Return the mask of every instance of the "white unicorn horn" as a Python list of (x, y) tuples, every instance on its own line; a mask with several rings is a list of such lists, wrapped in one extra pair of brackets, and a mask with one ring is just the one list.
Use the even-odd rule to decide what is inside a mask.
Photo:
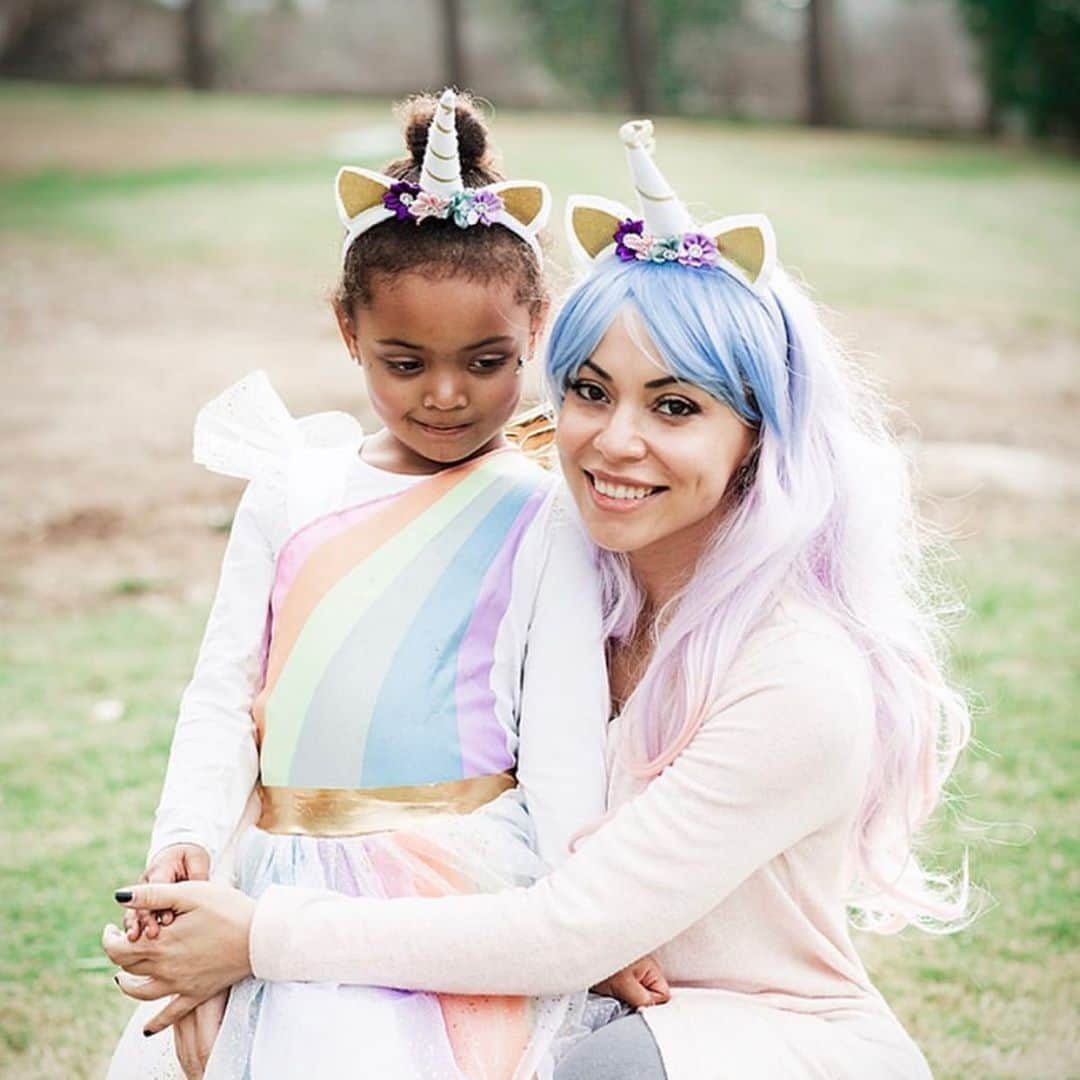
[(639, 196), (647, 231), (654, 236), (661, 237), (675, 236), (692, 230), (694, 226), (689, 214), (654, 162), (651, 153), (654, 145), (652, 121), (648, 120), (626, 122), (619, 130), (619, 135), (625, 146), (635, 187)]
[(460, 166), (455, 111), (456, 96), (453, 89), (447, 88), (440, 98), (433, 118), (429, 125), (427, 141), (420, 180), (421, 189), (430, 193), (448, 196), (463, 189)]

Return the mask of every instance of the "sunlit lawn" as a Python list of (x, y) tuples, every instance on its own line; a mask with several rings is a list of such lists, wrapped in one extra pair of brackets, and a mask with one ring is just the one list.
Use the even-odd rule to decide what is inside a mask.
[[(1080, 544), (1049, 538), (1004, 544), (986, 539), (967, 543), (954, 570), (969, 595), (971, 613), (958, 632), (957, 677), (978, 694), (977, 739), (958, 778), (963, 796), (933, 838), (947, 863), (969, 842), (972, 877), (994, 898), (974, 928), (956, 937), (860, 940), (876, 980), (944, 1078), (1080, 1076), (1075, 1027), (1077, 848), (1076, 801)], [(97, 951), (100, 926), (115, 915), (109, 893), (140, 868), (180, 691), (192, 663), (204, 608), (122, 587), (79, 614), (34, 616), (30, 606), (3, 622), (0, 659), (0, 834), (6, 838), (0, 857), (0, 1075), (43, 1078), (96, 1076), (127, 1012)], [(1078, 335), (1080, 324), (1074, 289), (1080, 277), (1080, 170), (1075, 163), (1036, 153), (930, 140), (844, 133), (814, 138), (801, 131), (672, 122), (660, 127), (664, 164), (700, 216), (762, 208), (776, 221), (787, 263), (802, 269), (834, 307), (872, 308), (899, 318), (961, 318), (997, 327)], [(338, 159), (327, 147), (341, 131), (368, 129), (356, 162), (378, 165), (395, 150), (385, 104), (261, 99), (0, 86), (0, 135), (52, 132), (49, 152), (21, 157), (0, 137), (0, 241), (21, 251), (94, 250), (134, 274), (168, 263), (241, 272), (257, 266), (267, 287), (313, 291), (330, 277), (338, 235), (327, 194)], [(557, 117), (499, 113), (495, 129), (512, 175), (545, 178), (559, 200), (574, 189), (629, 199), (613, 117)], [(233, 138), (247, 124), (260, 136)]]

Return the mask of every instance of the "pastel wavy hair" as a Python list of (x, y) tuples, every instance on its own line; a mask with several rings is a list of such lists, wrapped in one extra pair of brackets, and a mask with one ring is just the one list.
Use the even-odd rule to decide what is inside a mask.
[[(658, 775), (688, 745), (720, 697), (726, 675), (740, 646), (781, 595), (799, 597), (844, 625), (869, 662), (875, 706), (875, 732), (871, 767), (851, 840), (855, 872), (850, 895), (852, 919), (863, 928), (890, 933), (910, 924), (941, 932), (967, 922), (970, 903), (966, 869), (952, 876), (929, 871), (914, 854), (920, 831), (942, 799), (943, 787), (971, 733), (967, 703), (944, 677), (943, 610), (929, 578), (905, 458), (885, 424), (883, 406), (829, 336), (810, 297), (779, 269), (767, 290), (755, 290), (725, 270), (603, 260), (568, 297), (553, 326), (547, 360), (548, 387), (558, 409), (578, 368), (623, 309), (633, 307), (671, 372), (724, 402), (758, 431), (755, 446), (726, 494), (730, 507), (686, 586), (654, 620), (654, 656), (626, 708), (629, 766), (647, 779)], [(599, 552), (609, 637), (620, 640), (632, 633), (644, 600), (624, 553)]]

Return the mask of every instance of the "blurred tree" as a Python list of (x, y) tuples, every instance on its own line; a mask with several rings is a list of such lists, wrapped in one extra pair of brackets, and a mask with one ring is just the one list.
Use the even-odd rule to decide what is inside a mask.
[(805, 56), (806, 70), (806, 121), (811, 126), (823, 126), (837, 124), (842, 120), (837, 83), (837, 71), (834, 63), (838, 12), (834, 0), (806, 0)]
[(607, 103), (623, 97), (637, 111), (676, 110), (684, 93), (691, 87), (678, 62), (677, 46), (681, 36), (691, 30), (717, 25), (737, 11), (741, 0), (518, 0), (522, 8), (530, 17), (535, 31), (533, 39), (536, 53), (541, 62), (567, 85), (581, 90), (594, 102)]
[(80, 52), (86, 48), (85, 35), (80, 32), (81, 17), (89, 8), (89, 0), (6, 0), (0, 7), (0, 75), (39, 75), (43, 72), (55, 78), (66, 69), (74, 69)]
[(1000, 132), (1003, 116), (1009, 109), (1018, 109), (1036, 135), (1063, 135), (1080, 144), (1080, 0), (958, 0), (959, 7), (981, 50), (988, 102), (985, 128), (990, 133)]
[(622, 23), (623, 41), (626, 63), (627, 88), (631, 110), (640, 114), (648, 114), (656, 110), (654, 78), (655, 72), (655, 28), (653, 24), (654, 10), (649, 0), (622, 0)]
[(442, 19), (445, 78), (444, 85), (450, 85), (460, 88), (468, 86), (467, 68), (463, 44), (461, 0), (438, 0)]
[(185, 83), (193, 89), (206, 90), (213, 88), (216, 72), (216, 61), (214, 44), (213, 9), (213, 0), (188, 0), (182, 12), (182, 33)]

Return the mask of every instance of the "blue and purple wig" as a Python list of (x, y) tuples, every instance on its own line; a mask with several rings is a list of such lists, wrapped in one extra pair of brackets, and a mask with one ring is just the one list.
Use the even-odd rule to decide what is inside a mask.
[[(969, 904), (966, 870), (958, 880), (926, 871), (913, 855), (919, 832), (941, 799), (944, 785), (971, 731), (965, 700), (944, 679), (941, 610), (933, 606), (906, 460), (885, 425), (882, 406), (828, 335), (813, 302), (780, 268), (767, 288), (753, 288), (724, 268), (705, 269), (605, 259), (571, 292), (554, 322), (546, 373), (552, 398), (560, 407), (569, 381), (622, 311), (633, 308), (671, 373), (710, 392), (759, 433), (716, 536), (701, 557), (689, 582), (657, 620), (654, 658), (627, 706), (630, 763), (642, 776), (656, 776), (686, 747), (721, 696), (725, 675), (741, 645), (782, 596), (806, 602), (844, 627), (866, 657), (873, 685), (876, 727), (872, 763), (851, 841), (855, 868), (851, 904), (860, 925), (886, 933), (914, 922), (926, 929), (954, 928), (965, 920)], [(625, 554), (600, 552), (609, 632), (616, 640), (630, 635), (644, 602)]]

